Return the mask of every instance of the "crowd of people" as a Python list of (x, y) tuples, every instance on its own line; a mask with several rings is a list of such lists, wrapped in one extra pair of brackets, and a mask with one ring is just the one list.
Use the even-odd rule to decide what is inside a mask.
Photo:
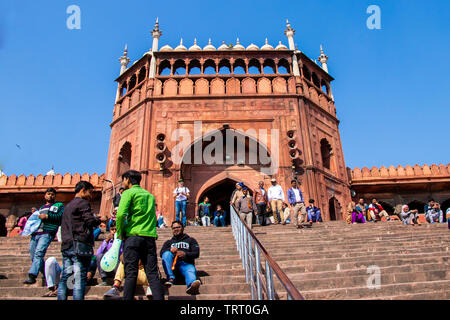
[[(260, 181), (254, 190), (250, 190), (243, 182), (236, 183), (235, 189), (231, 196), (229, 204), (234, 206), (234, 209), (251, 229), (254, 219), (258, 225), (265, 226), (269, 224), (280, 224), (285, 225), (291, 223), (297, 228), (302, 228), (316, 222), (320, 223), (322, 220), (320, 209), (314, 205), (314, 199), (310, 199), (307, 206), (305, 203), (302, 192), (298, 186), (297, 180), (291, 180), (291, 187), (287, 192), (287, 203), (286, 201), (282, 187), (277, 183), (276, 179), (272, 179), (270, 187), (266, 190), (264, 186), (264, 182)], [(225, 226), (226, 213), (220, 204), (216, 205), (215, 210), (211, 209), (210, 199), (207, 195), (198, 206), (196, 216), (199, 225), (206, 226), (211, 226), (211, 221), (215, 227)], [(177, 209), (176, 214), (179, 220), (179, 212)]]
[[(30, 235), (30, 250), (31, 264), (25, 284), (30, 285), (36, 283), (38, 275), (43, 274), (48, 290), (45, 297), (55, 297), (59, 300), (67, 300), (68, 287), (73, 288), (73, 300), (83, 300), (85, 296), (85, 286), (94, 284), (94, 278), (97, 271), (101, 280), (98, 286), (112, 287), (104, 294), (105, 299), (133, 300), (137, 286), (148, 286), (145, 294), (149, 299), (164, 300), (164, 294), (161, 274), (158, 269), (156, 248), (157, 228), (171, 228), (173, 237), (165, 242), (159, 254), (166, 277), (164, 285), (169, 288), (179, 280), (185, 282), (187, 294), (198, 294), (201, 283), (197, 276), (195, 261), (200, 255), (199, 243), (184, 232), (186, 224), (186, 207), (190, 192), (182, 180), (178, 181), (178, 187), (173, 191), (176, 211), (176, 220), (168, 224), (159, 209), (152, 194), (140, 187), (141, 173), (131, 169), (122, 175), (122, 187), (113, 199), (113, 213), (110, 218), (95, 216), (90, 205), (94, 188), (89, 182), (81, 181), (75, 186), (75, 198), (65, 206), (56, 200), (57, 191), (50, 187), (44, 194), (45, 203), (41, 207), (21, 216), (16, 225), (22, 235)], [(272, 178), (270, 187), (266, 189), (262, 180), (252, 191), (241, 182), (237, 183), (229, 202), (251, 230), (254, 218), (260, 226), (271, 224), (292, 224), (296, 229), (323, 222), (320, 210), (310, 198), (307, 206), (297, 180), (292, 180), (286, 198), (283, 188)], [(353, 200), (348, 207), (347, 222), (353, 224), (379, 221), (384, 217), (388, 222), (393, 220), (375, 197), (369, 205), (361, 197), (356, 204)], [(227, 214), (220, 204), (213, 207), (207, 195), (198, 206), (196, 212), (198, 222), (203, 226), (225, 227)], [(427, 223), (445, 223), (445, 216), (438, 203), (430, 199), (424, 209)], [(405, 225), (420, 224), (418, 209), (411, 210), (407, 205), (403, 205), (397, 215)], [(103, 257), (113, 250), (115, 241), (121, 241), (115, 266), (110, 270), (104, 270), (102, 266)], [(44, 260), (49, 245), (56, 237), (61, 243), (62, 267), (54, 256)], [(97, 231), (103, 222), (109, 231), (99, 248), (94, 252)]]
[[(371, 222), (375, 223), (383, 217), (388, 221), (393, 221), (393, 220), (377, 200), (376, 198), (373, 198), (371, 203), (368, 205), (363, 198), (359, 198), (358, 203), (352, 201), (349, 205), (347, 211), (347, 223), (352, 224)], [(429, 199), (427, 204), (424, 206), (425, 218), (426, 222), (431, 224), (436, 223), (445, 223), (444, 211), (440, 209), (440, 204), (434, 201), (434, 199)], [(400, 213), (399, 211), (398, 214), (399, 219), (406, 225), (420, 225), (419, 216), (419, 209), (410, 209), (408, 205), (401, 205)], [(446, 212), (450, 214), (450, 207)]]

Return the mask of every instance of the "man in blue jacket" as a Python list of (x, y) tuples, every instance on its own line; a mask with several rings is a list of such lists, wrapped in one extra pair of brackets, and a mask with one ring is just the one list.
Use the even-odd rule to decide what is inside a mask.
[[(288, 201), (290, 205), (291, 209), (291, 221), (293, 221), (296, 228), (303, 228), (302, 224), (306, 219), (307, 214), (303, 197), (302, 193), (300, 189), (297, 185), (297, 180), (293, 179), (295, 180), (291, 180), (291, 187), (287, 193)], [(300, 222), (298, 218), (300, 212)]]

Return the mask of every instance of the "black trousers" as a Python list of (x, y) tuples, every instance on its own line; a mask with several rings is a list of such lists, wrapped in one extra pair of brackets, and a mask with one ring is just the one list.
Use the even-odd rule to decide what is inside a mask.
[(266, 225), (265, 220), (267, 204), (258, 204), (256, 205), (257, 209), (257, 223), (261, 225), (261, 226), (265, 226)]
[(157, 254), (155, 238), (151, 237), (131, 236), (125, 239), (123, 255), (124, 259), (125, 279), (123, 300), (133, 300), (135, 294), (138, 271), (139, 260), (141, 260), (153, 295), (153, 300), (164, 300), (164, 292), (159, 277), (157, 266)]

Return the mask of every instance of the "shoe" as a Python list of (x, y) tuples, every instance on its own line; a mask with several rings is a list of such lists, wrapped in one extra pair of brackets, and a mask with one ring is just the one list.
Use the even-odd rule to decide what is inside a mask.
[(36, 283), (36, 276), (35, 276), (31, 274), (29, 274), (28, 277), (29, 278), (22, 283), (30, 285)]
[(115, 299), (120, 298), (120, 293), (117, 287), (113, 287), (104, 294), (104, 299)]
[(195, 295), (199, 293), (198, 290), (200, 286), (200, 280), (196, 280), (187, 288), (186, 293), (190, 295)]
[(41, 296), (44, 297), (57, 297), (57, 290), (52, 290), (50, 291), (49, 291), (43, 295)]
[(174, 279), (170, 279), (168, 280), (163, 284), (168, 288), (170, 288), (174, 283)]
[(102, 282), (96, 285), (96, 287), (101, 287), (110, 286), (106, 281), (102, 281)]
[(301, 225), (298, 225), (297, 228), (298, 229), (302, 229), (305, 228)]
[(150, 286), (148, 286), (146, 290), (146, 297), (150, 300), (154, 299), (153, 298), (152, 292)]

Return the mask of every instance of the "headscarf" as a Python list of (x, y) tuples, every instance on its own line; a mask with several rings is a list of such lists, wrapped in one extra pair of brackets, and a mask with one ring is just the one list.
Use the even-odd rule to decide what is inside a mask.
[(402, 212), (408, 212), (404, 210), (407, 208), (405, 207), (408, 207), (408, 205), (403, 205), (402, 208)]

